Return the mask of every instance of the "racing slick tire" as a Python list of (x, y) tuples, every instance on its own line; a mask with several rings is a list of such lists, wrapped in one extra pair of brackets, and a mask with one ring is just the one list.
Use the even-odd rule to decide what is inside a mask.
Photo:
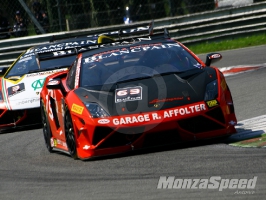
[(67, 107), (66, 106), (65, 113), (64, 123), (65, 125), (65, 134), (66, 142), (69, 152), (70, 156), (74, 159), (76, 159), (78, 158), (77, 154), (76, 143), (75, 137), (73, 124), (71, 116), (69, 111)]
[(43, 132), (45, 143), (47, 149), (51, 154), (53, 151), (53, 147), (51, 145), (51, 140), (52, 136), (50, 126), (48, 119), (46, 110), (44, 104), (43, 100), (42, 99), (40, 103), (41, 111), (41, 118), (42, 122)]

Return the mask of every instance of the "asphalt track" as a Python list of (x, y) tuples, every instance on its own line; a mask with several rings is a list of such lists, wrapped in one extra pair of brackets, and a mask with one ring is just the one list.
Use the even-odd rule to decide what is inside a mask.
[[(136, 152), (125, 155), (89, 161), (74, 160), (66, 155), (57, 153), (49, 154), (45, 148), (41, 129), (36, 129), (19, 131), (0, 135), (0, 200), (26, 200), (30, 199), (43, 200), (51, 199), (56, 200), (62, 200), (117, 199), (207, 199), (265, 199), (266, 193), (266, 148), (248, 148), (232, 147), (222, 141), (213, 141), (194, 144), (187, 144)], [(231, 89), (234, 101), (238, 121), (266, 114), (266, 86), (265, 82), (266, 68), (262, 68), (257, 70), (227, 77), (228, 84)], [(225, 189), (221, 191), (217, 189), (156, 189), (160, 176), (174, 176), (179, 179), (194, 179), (201, 178), (208, 179), (212, 176), (219, 176), (224, 179), (250, 179), (257, 176), (257, 181), (254, 189)], [(266, 63), (266, 58), (265, 54), (266, 46), (257, 47), (223, 52), (223, 60), (216, 64), (219, 68), (238, 65), (253, 65)], [(205, 59), (203, 55), (199, 56)]]

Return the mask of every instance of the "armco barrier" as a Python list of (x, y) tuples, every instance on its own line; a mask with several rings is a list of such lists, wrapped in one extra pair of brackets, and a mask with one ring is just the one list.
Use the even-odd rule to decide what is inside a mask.
[[(169, 30), (171, 37), (180, 41), (186, 45), (207, 41), (215, 41), (225, 39), (239, 37), (237, 36), (249, 35), (253, 33), (258, 33), (265, 32), (266, 28), (266, 2), (257, 3), (247, 6), (228, 8), (211, 11), (198, 14), (187, 15), (179, 17), (175, 17), (159, 19), (154, 21), (155, 29), (154, 27), (154, 32), (166, 28)], [(125, 29), (129, 29), (142, 26), (147, 26), (151, 21), (142, 21), (142, 22), (126, 25), (119, 25), (107, 26), (98, 28), (84, 29), (77, 31), (61, 32), (49, 34), (2, 40), (0, 42), (0, 66), (10, 65), (23, 51), (32, 46), (49, 42), (49, 41), (53, 36), (57, 38), (64, 37), (76, 37), (82, 35), (91, 35), (99, 33), (109, 32), (114, 30)]]

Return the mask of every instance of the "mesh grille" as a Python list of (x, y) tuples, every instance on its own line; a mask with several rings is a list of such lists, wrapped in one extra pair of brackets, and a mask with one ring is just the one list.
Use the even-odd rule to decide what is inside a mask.
[(146, 135), (145, 138), (144, 143), (144, 147), (149, 147), (163, 145), (171, 144), (180, 142), (181, 140), (178, 132), (177, 129), (173, 129), (175, 130), (170, 130), (166, 131), (151, 133)]
[(203, 116), (199, 116), (195, 117), (178, 121), (178, 123), (182, 129), (183, 129), (190, 132), (195, 134), (205, 132), (217, 130), (222, 129), (226, 128), (225, 127)]
[[(115, 132), (108, 138), (102, 143), (97, 147), (100, 148), (108, 148), (121, 146), (128, 145), (136, 141), (142, 134), (144, 130), (144, 127), (137, 127), (131, 128), (122, 128)], [(106, 137), (112, 130), (111, 128), (111, 131), (106, 129), (106, 131), (110, 131), (109, 132), (101, 133), (103, 137), (102, 138)], [(101, 139), (99, 140), (98, 138), (99, 142)]]

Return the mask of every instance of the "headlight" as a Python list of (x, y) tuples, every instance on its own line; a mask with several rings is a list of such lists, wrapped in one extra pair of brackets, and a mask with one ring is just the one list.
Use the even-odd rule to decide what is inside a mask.
[(213, 81), (206, 86), (206, 89), (204, 99), (206, 101), (216, 99), (218, 96), (218, 83), (216, 79), (215, 81)]
[(109, 115), (103, 108), (96, 103), (92, 103), (84, 102), (85, 105), (88, 110), (93, 118), (99, 118), (108, 117)]

